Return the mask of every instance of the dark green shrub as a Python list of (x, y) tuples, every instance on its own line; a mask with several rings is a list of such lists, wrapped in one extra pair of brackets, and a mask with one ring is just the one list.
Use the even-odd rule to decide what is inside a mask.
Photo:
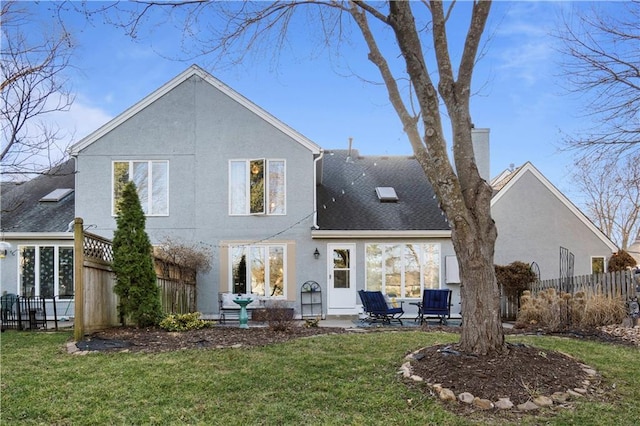
[(168, 331), (184, 331), (201, 329), (209, 326), (209, 323), (201, 319), (198, 311), (193, 313), (181, 314), (170, 314), (161, 321), (159, 325), (162, 328)]
[(162, 316), (161, 305), (150, 241), (145, 229), (146, 220), (133, 182), (128, 182), (123, 189), (117, 217), (117, 227), (114, 233), (113, 246), (113, 260), (112, 267), (116, 275), (115, 293), (119, 296), (119, 311), (123, 322), (130, 318), (137, 326), (142, 327), (158, 324)]

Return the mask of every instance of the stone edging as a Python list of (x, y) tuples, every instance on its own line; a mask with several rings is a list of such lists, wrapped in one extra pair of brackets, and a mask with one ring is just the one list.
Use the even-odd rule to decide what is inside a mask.
[(423, 348), (411, 353), (405, 357), (406, 362), (403, 363), (398, 372), (405, 378), (417, 382), (424, 382), (437, 396), (441, 401), (458, 402), (471, 405), (481, 410), (500, 409), (498, 410), (516, 409), (520, 411), (531, 411), (557, 404), (565, 403), (571, 400), (583, 397), (589, 392), (588, 388), (591, 386), (591, 382), (598, 377), (596, 370), (585, 364), (580, 364), (583, 371), (589, 377), (583, 381), (581, 388), (568, 389), (566, 392), (556, 392), (549, 396), (540, 395), (531, 400), (516, 406), (511, 402), (510, 398), (499, 398), (497, 402), (475, 396), (468, 392), (463, 392), (456, 395), (452, 390), (445, 388), (440, 384), (426, 383), (423, 378), (412, 373), (412, 369), (411, 362), (417, 360), (415, 355), (420, 352)]

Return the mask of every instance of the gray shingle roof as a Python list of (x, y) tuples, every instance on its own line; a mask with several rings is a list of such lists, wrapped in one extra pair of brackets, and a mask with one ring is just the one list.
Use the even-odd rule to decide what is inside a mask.
[(71, 159), (45, 174), (28, 181), (17, 184), (2, 183), (1, 187), (2, 205), (2, 216), (0, 224), (3, 232), (66, 232), (70, 222), (74, 220), (74, 191), (57, 202), (49, 201), (41, 203), (40, 199), (56, 189), (63, 188), (75, 189), (74, 160)]
[[(421, 167), (414, 157), (398, 156), (374, 156), (360, 157), (355, 149), (351, 151), (351, 159), (347, 162), (348, 150), (326, 151), (323, 160), (323, 181), (317, 188), (318, 200), (318, 225), (321, 230), (400, 230), (450, 230), (449, 224), (439, 207), (434, 192)], [(398, 195), (398, 202), (381, 202), (376, 194), (375, 187), (393, 187)]]

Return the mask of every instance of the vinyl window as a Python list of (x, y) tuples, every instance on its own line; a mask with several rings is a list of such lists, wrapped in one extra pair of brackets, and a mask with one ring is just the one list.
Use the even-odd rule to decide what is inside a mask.
[(118, 211), (118, 206), (125, 184), (132, 180), (135, 184), (143, 211), (148, 216), (164, 216), (168, 215), (169, 201), (168, 189), (169, 173), (169, 165), (168, 161), (145, 161), (134, 160), (130, 161), (113, 161), (113, 202), (112, 211), (113, 215), (117, 215)]

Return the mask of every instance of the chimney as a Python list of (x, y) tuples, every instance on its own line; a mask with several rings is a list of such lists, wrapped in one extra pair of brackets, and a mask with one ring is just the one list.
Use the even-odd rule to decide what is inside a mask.
[(350, 137), (348, 139), (348, 152), (346, 160), (347, 163), (351, 163), (353, 162), (352, 157), (352, 147), (353, 139), (354, 138)]
[(479, 173), (482, 178), (489, 182), (491, 178), (490, 173), (490, 152), (489, 135), (490, 129), (486, 128), (472, 128), (472, 140), (474, 153)]

